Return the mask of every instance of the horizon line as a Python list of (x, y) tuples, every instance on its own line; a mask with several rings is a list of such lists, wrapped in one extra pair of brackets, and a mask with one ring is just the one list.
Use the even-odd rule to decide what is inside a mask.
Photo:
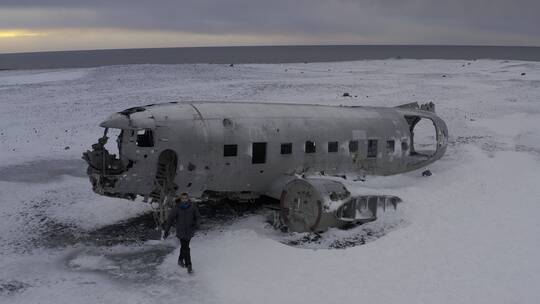
[(258, 45), (231, 45), (191, 46), (178, 46), (156, 47), (117, 48), (78, 49), (54, 50), (32, 51), (0, 53), (0, 55), (13, 55), (34, 54), (51, 53), (74, 52), (89, 52), (112, 51), (131, 51), (165, 49), (184, 49), (207, 48), (255, 48), (288, 47), (465, 47), (506, 48), (540, 48), (540, 45), (507, 45), (485, 44), (405, 44), (390, 44), (380, 43), (378, 44), (276, 44), (268, 45), (264, 44)]

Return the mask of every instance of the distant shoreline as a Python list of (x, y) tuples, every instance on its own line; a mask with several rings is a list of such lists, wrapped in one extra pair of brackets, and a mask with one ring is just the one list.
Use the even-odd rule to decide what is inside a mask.
[(307, 45), (303, 46), (242, 46), (220, 47), (191, 47), (140, 49), (125, 49), (45, 52), (0, 54), (0, 70), (79, 68), (115, 65), (138, 64), (169, 64), (202, 63), (225, 64), (258, 63), (282, 63), (327, 62), (384, 59), (459, 59), (464, 60), (487, 59), (534, 61), (540, 61), (540, 47), (512, 46), (463, 46), (443, 45), (439, 46), (421, 45), (330, 45), (324, 46)]

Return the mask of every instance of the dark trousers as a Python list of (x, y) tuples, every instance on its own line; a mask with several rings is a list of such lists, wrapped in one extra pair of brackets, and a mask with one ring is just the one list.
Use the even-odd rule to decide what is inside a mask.
[(186, 267), (191, 265), (190, 249), (189, 245), (190, 241), (190, 239), (180, 239), (181, 246), (180, 250), (179, 261), (183, 261), (186, 266)]

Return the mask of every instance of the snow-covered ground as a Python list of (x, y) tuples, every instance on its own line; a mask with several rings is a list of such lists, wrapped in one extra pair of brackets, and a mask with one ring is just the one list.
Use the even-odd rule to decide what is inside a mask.
[[(382, 60), (333, 63), (249, 65), (141, 65), (46, 71), (0, 71), (0, 303), (423, 303), (540, 303), (540, 75), (540, 63), (490, 60), (466, 61), (430, 60)], [(350, 184), (358, 192), (366, 189), (399, 195), (404, 201), (396, 212), (388, 212), (376, 222), (345, 231), (332, 229), (317, 241), (297, 246), (287, 244), (297, 236), (283, 235), (267, 227), (262, 215), (249, 216), (201, 233), (191, 242), (195, 274), (190, 276), (176, 266), (178, 243), (174, 240), (104, 245), (83, 236), (149, 211), (144, 203), (101, 197), (91, 191), (80, 156), (102, 133), (97, 124), (112, 112), (138, 105), (188, 100), (249, 101), (391, 106), (412, 102), (435, 102), (437, 113), (447, 122), (450, 132), (449, 149), (444, 158), (430, 166), (433, 176), (423, 178), (420, 171), (389, 177), (368, 177), (367, 181)], [(367, 244), (341, 249), (331, 249), (336, 241), (346, 242), (356, 237), (365, 238)], [(354, 97), (341, 97), (345, 91)]]

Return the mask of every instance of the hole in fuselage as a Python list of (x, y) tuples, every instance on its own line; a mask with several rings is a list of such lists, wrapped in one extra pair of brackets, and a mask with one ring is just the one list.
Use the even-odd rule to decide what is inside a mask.
[(432, 121), (426, 118), (422, 118), (417, 122), (412, 131), (412, 146), (411, 152), (414, 154), (420, 154), (429, 156), (435, 154), (437, 147), (437, 140), (436, 129)]

